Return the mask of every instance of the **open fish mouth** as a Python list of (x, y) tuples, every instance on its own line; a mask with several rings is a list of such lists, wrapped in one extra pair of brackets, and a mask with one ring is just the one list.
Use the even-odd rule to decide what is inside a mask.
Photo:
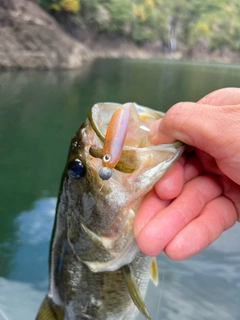
[[(183, 149), (183, 144), (179, 141), (169, 144), (152, 145), (148, 138), (149, 127), (155, 120), (160, 119), (164, 116), (163, 112), (158, 111), (133, 103), (129, 103), (122, 105), (114, 103), (98, 103), (93, 106), (89, 113), (88, 118), (93, 129), (99, 139), (89, 149), (90, 154), (94, 157), (102, 159), (102, 164), (107, 167), (112, 168), (123, 173), (136, 173), (139, 167), (148, 166), (146, 167), (154, 166), (163, 160), (168, 161), (174, 154)], [(114, 116), (120, 110), (125, 106), (128, 111), (128, 114)], [(111, 161), (105, 159), (106, 156), (112, 158), (116, 158), (116, 162), (107, 163)], [(115, 117), (115, 121), (111, 120)], [(104, 147), (106, 150), (104, 153)], [(105, 154), (109, 152), (110, 154)]]

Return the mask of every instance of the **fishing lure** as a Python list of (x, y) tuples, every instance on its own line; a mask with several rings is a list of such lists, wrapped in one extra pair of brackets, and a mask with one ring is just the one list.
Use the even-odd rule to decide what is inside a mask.
[(102, 180), (108, 180), (112, 175), (112, 170), (116, 166), (119, 161), (121, 157), (122, 151), (126, 137), (130, 121), (131, 114), (135, 120), (138, 119), (138, 114), (136, 108), (133, 103), (126, 103), (117, 108), (113, 114), (108, 125), (104, 141), (103, 150), (103, 154), (102, 163), (103, 167), (99, 171), (99, 175)]

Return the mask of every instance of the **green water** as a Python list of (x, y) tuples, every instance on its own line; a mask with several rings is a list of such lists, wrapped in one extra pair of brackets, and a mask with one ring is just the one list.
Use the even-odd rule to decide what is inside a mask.
[[(209, 92), (222, 87), (240, 85), (240, 68), (236, 65), (212, 65), (172, 62), (121, 60), (100, 60), (79, 70), (58, 72), (38, 72), (32, 71), (0, 72), (0, 218), (0, 319), (23, 320), (32, 320), (47, 287), (47, 254), (56, 198), (60, 179), (67, 153), (70, 139), (86, 117), (89, 109), (95, 102), (122, 102), (133, 101), (165, 112), (170, 106), (179, 101), (196, 101)], [(164, 256), (159, 257), (160, 276), (164, 281), (154, 294), (149, 293), (148, 298), (153, 319), (239, 319), (240, 307), (237, 298), (240, 292), (240, 247), (236, 248), (236, 244), (240, 239), (238, 225), (221, 240), (198, 256), (181, 263), (172, 262)], [(193, 310), (200, 308), (197, 313)]]

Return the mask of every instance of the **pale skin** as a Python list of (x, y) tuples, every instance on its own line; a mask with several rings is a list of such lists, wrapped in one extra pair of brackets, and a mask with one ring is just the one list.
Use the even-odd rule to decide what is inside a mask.
[(141, 252), (151, 256), (155, 256), (164, 251), (169, 258), (176, 260), (181, 260), (191, 257), (204, 249), (221, 235), (221, 233), (240, 221), (240, 88), (225, 88), (212, 92), (196, 103), (188, 102), (182, 102), (175, 105), (167, 112), (164, 118), (153, 123), (149, 135), (152, 144), (167, 143), (179, 140), (188, 145), (185, 155), (169, 169), (165, 176), (158, 181), (153, 189), (148, 193), (140, 207), (134, 226), (135, 237)]

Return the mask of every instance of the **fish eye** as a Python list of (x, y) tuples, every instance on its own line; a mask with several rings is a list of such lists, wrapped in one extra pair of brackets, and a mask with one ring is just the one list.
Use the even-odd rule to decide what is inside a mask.
[(68, 172), (69, 177), (70, 177), (74, 179), (78, 180), (85, 176), (86, 172), (85, 166), (83, 165), (82, 161), (77, 158), (76, 159), (69, 162), (67, 170)]

